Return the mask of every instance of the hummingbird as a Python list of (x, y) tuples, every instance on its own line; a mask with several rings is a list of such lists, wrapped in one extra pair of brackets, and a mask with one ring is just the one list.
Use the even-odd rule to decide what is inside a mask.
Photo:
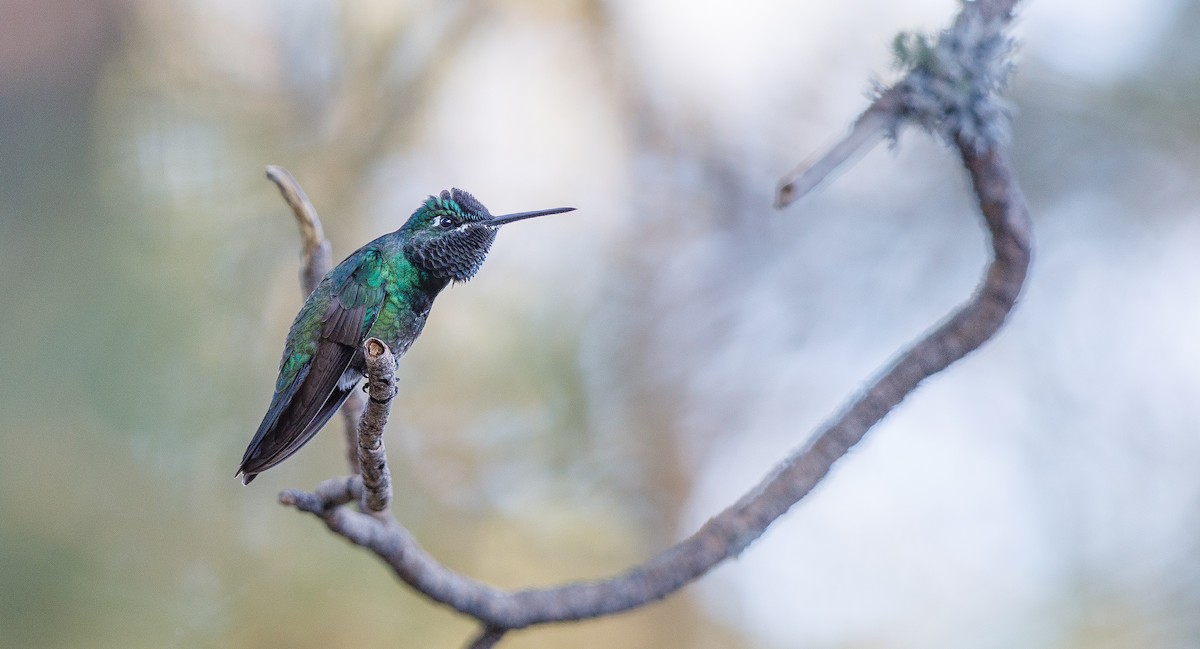
[(493, 216), (473, 195), (456, 188), (427, 198), (398, 230), (379, 237), (358, 249), (327, 273), (305, 301), (288, 332), (273, 395), (268, 410), (246, 450), (237, 474), (246, 485), (262, 472), (286, 460), (319, 432), (351, 393), (365, 373), (365, 359), (360, 347), (369, 336), (382, 339), (399, 359), (421, 333), (435, 297), (451, 282), (466, 282), (479, 271), (500, 226), (533, 217), (568, 212), (575, 208), (566, 207)]

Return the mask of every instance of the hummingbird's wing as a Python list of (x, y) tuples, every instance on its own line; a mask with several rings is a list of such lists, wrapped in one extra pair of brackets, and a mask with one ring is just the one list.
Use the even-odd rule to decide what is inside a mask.
[(317, 322), (305, 328), (305, 311), (320, 306), (316, 290), (293, 325), (281, 365), (280, 375), (270, 407), (245, 453), (239, 471), (246, 485), (259, 473), (280, 463), (298, 450), (318, 432), (348, 396), (354, 385), (338, 385), (378, 314), (385, 295), (379, 252), (368, 249), (340, 264), (328, 277), (328, 306)]

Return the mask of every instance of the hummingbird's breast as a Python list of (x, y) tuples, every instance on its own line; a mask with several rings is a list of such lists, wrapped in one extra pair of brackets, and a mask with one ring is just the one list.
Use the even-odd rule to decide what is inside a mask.
[[(367, 337), (374, 337), (384, 341), (397, 359), (406, 352), (422, 331), (434, 299), (445, 283), (430, 285), (412, 266), (402, 263), (399, 268), (393, 268), (391, 275), (384, 284), (384, 298), (374, 322), (366, 333)], [(361, 372), (365, 371), (365, 360), (360, 349), (352, 361), (351, 367)]]

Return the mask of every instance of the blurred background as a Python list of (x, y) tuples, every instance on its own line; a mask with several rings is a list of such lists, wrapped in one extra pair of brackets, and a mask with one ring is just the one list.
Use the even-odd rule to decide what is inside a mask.
[[(6, 0), (0, 3), (0, 401), (0, 647), (460, 647), (474, 625), (410, 592), (371, 556), (330, 535), (318, 521), (276, 505), (276, 492), (344, 473), (340, 424), (246, 489), (233, 474), (269, 399), (284, 335), (299, 305), (299, 234), (263, 167), (281, 163), (296, 174), (321, 213), (337, 259), (402, 222), (425, 196), (454, 185), (470, 190), (496, 213), (571, 204), (579, 211), (505, 229), (479, 277), (440, 296), (423, 336), (399, 366), (400, 393), (387, 434), (400, 519), (447, 565), (504, 588), (608, 575), (663, 549), (740, 495), (845, 402), (866, 378), (972, 291), (987, 250), (966, 177), (944, 145), (913, 131), (874, 151), (786, 212), (770, 208), (778, 177), (837, 138), (866, 104), (870, 78), (890, 78), (889, 41), (898, 30), (941, 30), (958, 10), (953, 0), (812, 2), (552, 1)], [(1200, 646), (1200, 335), (1199, 201), (1200, 3), (1184, 0), (1107, 3), (1029, 1), (1019, 20), (1013, 151), (1035, 222), (1037, 254), (1023, 301), (998, 339), (922, 387), (837, 466), (831, 477), (741, 556), (663, 603), (612, 619), (513, 633), (503, 647), (876, 648), (1159, 648)]]

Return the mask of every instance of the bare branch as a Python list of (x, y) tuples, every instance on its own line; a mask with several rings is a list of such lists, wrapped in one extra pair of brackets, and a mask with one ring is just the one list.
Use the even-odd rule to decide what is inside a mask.
[(280, 493), (278, 498), (280, 503), (319, 515), (327, 510), (361, 500), (363, 490), (361, 477), (356, 475), (330, 479), (319, 484), (315, 491), (311, 493), (298, 490), (286, 490)]
[(386, 425), (392, 400), (396, 393), (394, 373), (396, 366), (395, 358), (384, 342), (376, 338), (370, 338), (362, 345), (367, 367), (367, 386), (369, 402), (359, 422), (357, 442), (358, 460), (361, 471), (363, 492), (362, 500), (365, 511), (380, 513), (389, 507), (392, 496), (391, 482), (383, 438), (383, 430)]
[[(376, 490), (351, 477), (323, 483), (314, 494), (292, 491), (281, 493), (281, 502), (320, 517), (330, 530), (378, 555), (407, 584), (432, 599), (480, 621), (485, 627), (470, 647), (491, 647), (508, 631), (543, 623), (593, 618), (639, 607), (667, 596), (742, 551), (811, 490), (866, 433), (923, 381), (976, 349), (997, 332), (1015, 304), (1026, 276), (1032, 248), (1029, 214), (1006, 153), (1007, 116), (995, 95), (1008, 48), (1001, 32), (1011, 19), (1013, 0), (978, 0), (965, 3), (951, 30), (944, 32), (899, 84), (883, 92), (846, 138), (809, 168), (792, 175), (781, 184), (780, 204), (796, 200), (878, 135), (892, 133), (902, 121), (914, 121), (946, 138), (956, 149), (971, 178), (991, 240), (993, 256), (974, 295), (943, 322), (901, 354), (805, 444), (787, 457), (749, 493), (705, 523), (697, 532), (644, 563), (607, 579), (512, 591), (495, 589), (444, 567), (423, 550), (413, 536), (386, 512), (369, 516), (340, 505), (353, 500), (353, 490)], [(373, 399), (364, 421), (378, 404), (386, 414), (390, 393), (376, 405), (374, 389), (387, 389), (390, 367), (367, 366)], [(382, 443), (376, 455), (364, 456), (364, 469), (387, 471)], [(950, 55), (971, 58), (967, 62), (944, 59)]]
[[(292, 210), (301, 232), (304, 244), (304, 257), (300, 274), (301, 285), (305, 298), (311, 293), (331, 267), (331, 245), (325, 237), (318, 213), (300, 184), (285, 167), (269, 164), (266, 168), (267, 178), (276, 184), (285, 201)], [(364, 407), (361, 395), (353, 392), (342, 405), (341, 412), (343, 417), (344, 435), (347, 445), (347, 459), (351, 473), (359, 473), (356, 430)]]
[(775, 203), (778, 208), (786, 207), (805, 195), (856, 154), (864, 152), (886, 137), (895, 138), (901, 125), (908, 121), (943, 136), (952, 145), (964, 138), (980, 149), (991, 143), (1006, 143), (1008, 132), (1007, 105), (999, 98), (998, 91), (1004, 87), (1011, 68), (1007, 58), (1014, 44), (1002, 31), (1012, 19), (1016, 0), (978, 0), (965, 2), (952, 27), (933, 38), (901, 34), (896, 41), (897, 56), (909, 72), (890, 88), (879, 91), (871, 105), (854, 123), (849, 133), (825, 153), (810, 163), (802, 163), (779, 182)]
[(304, 261), (301, 271), (302, 289), (306, 297), (313, 291), (320, 280), (331, 268), (331, 247), (325, 236), (317, 211), (298, 182), (287, 169), (281, 166), (270, 165), (266, 167), (266, 176), (277, 185), (285, 201), (292, 210), (302, 234), (304, 245)]
[(856, 154), (864, 153), (884, 138), (889, 132), (894, 131), (900, 119), (899, 104), (894, 92), (885, 92), (853, 124), (850, 131), (824, 154), (812, 162), (802, 163), (780, 181), (777, 191), (775, 204), (777, 208), (784, 208), (808, 193)]

